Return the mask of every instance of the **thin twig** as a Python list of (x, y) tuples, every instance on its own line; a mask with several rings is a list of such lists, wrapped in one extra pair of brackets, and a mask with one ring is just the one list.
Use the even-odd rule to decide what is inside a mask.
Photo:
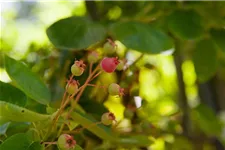
[[(98, 71), (99, 67), (98, 65), (95, 69), (89, 76), (80, 90), (80, 91), (77, 95), (75, 99), (73, 104), (76, 104), (79, 100), (81, 96), (84, 91), (84, 89), (89, 85), (87, 85), (90, 81), (93, 75)], [(70, 114), (73, 110), (74, 109), (74, 105), (72, 105), (73, 107), (72, 106), (68, 114), (69, 116)]]
[(135, 65), (137, 62), (143, 58), (144, 54), (141, 54), (134, 62), (127, 67), (124, 71), (128, 70), (129, 67), (130, 69), (130, 67)]
[(89, 70), (89, 76), (92, 72), (93, 63), (90, 63)]
[(90, 81), (91, 81), (102, 73), (102, 71), (98, 72), (95, 76), (90, 79)]

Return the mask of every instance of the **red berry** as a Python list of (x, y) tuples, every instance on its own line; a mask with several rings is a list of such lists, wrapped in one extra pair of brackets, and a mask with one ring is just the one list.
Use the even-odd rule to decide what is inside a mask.
[(119, 63), (118, 59), (115, 57), (110, 58), (106, 57), (101, 61), (101, 67), (105, 72), (110, 73), (114, 72), (116, 68)]
[(82, 60), (78, 61), (75, 61), (73, 65), (71, 67), (71, 71), (74, 76), (79, 76), (83, 74), (84, 70), (86, 65), (84, 64)]
[(62, 134), (58, 139), (57, 144), (60, 150), (73, 150), (75, 148), (76, 142), (73, 138), (73, 137), (67, 134)]
[(112, 124), (112, 123), (115, 119), (115, 117), (113, 113), (109, 112), (105, 113), (104, 113), (101, 118), (101, 122), (105, 125), (109, 125)]

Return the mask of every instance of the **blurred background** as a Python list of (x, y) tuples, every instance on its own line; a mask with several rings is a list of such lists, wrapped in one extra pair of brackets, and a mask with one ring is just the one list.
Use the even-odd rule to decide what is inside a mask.
[[(48, 1), (33, 1), (1, 2), (1, 55), (4, 53), (16, 59), (24, 62), (47, 83), (52, 93), (52, 101), (51, 106), (57, 108), (64, 91), (65, 81), (69, 74), (69, 66), (73, 63), (74, 58), (78, 59), (86, 57), (87, 51), (70, 51), (54, 47), (50, 42), (46, 33), (46, 29), (55, 22), (61, 19), (73, 16), (87, 16), (104, 25), (120, 21), (133, 20), (153, 25), (155, 27), (159, 28), (172, 38), (174, 42), (174, 48), (170, 49), (159, 54), (147, 54), (131, 49), (125, 47), (120, 41), (115, 41), (119, 48), (116, 55), (122, 58), (126, 58), (128, 62), (128, 69), (110, 74), (102, 73), (94, 82), (98, 85), (106, 85), (115, 81), (125, 88), (125, 97), (116, 97), (110, 96), (105, 92), (101, 92), (96, 88), (88, 88), (82, 96), (80, 103), (84, 110), (96, 117), (109, 110), (115, 114), (120, 127), (117, 132), (124, 134), (145, 134), (154, 139), (153, 144), (148, 149), (157, 150), (165, 150), (169, 149), (176, 150), (223, 150), (225, 146), (225, 27), (225, 2), (217, 2), (165, 1), (158, 2), (156, 1), (131, 1), (127, 2), (119, 1), (90, 1), (78, 0), (74, 1), (66, 0), (50, 0)], [(176, 30), (172, 27), (168, 27), (168, 16), (172, 17), (177, 16), (180, 20), (178, 10), (191, 10), (199, 15), (203, 22), (197, 31), (191, 29), (191, 24), (183, 24), (182, 26), (188, 33), (202, 31), (204, 38), (212, 37), (216, 46), (209, 50), (207, 44), (197, 48), (203, 49), (195, 53), (196, 44), (199, 38), (195, 39), (188, 39), (184, 37), (179, 29)], [(82, 137), (78, 137), (80, 145), (85, 145), (86, 149), (92, 149), (108, 144), (103, 142), (92, 134), (87, 132), (88, 143), (86, 138)], [(4, 68), (4, 63), (0, 61), (0, 80), (3, 82), (11, 82)], [(32, 103), (29, 108), (42, 113), (46, 113), (46, 106)], [(109, 149), (114, 149), (123, 150), (124, 148), (119, 146), (111, 145)], [(86, 74), (78, 79), (81, 83), (85, 80), (88, 74)], [(192, 20), (197, 18), (191, 17), (182, 20)], [(135, 147), (131, 149), (146, 149), (148, 148)]]

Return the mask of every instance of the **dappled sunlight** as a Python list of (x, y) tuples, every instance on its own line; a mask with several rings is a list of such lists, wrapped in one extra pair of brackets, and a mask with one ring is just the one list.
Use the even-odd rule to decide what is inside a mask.
[(5, 69), (0, 68), (0, 81), (8, 83), (9, 82), (11, 82), (11, 80), (6, 71), (5, 70)]
[(118, 120), (119, 122), (122, 118), (123, 120), (123, 113), (125, 108), (122, 104), (121, 102), (121, 98), (118, 96), (109, 96), (108, 98), (104, 103), (104, 104), (108, 109), (109, 111), (115, 114), (117, 122)]

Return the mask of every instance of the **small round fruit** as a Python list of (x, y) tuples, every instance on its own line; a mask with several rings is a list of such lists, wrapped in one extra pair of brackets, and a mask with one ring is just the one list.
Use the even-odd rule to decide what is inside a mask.
[(109, 112), (105, 113), (104, 113), (101, 118), (101, 122), (105, 125), (111, 125), (115, 119), (115, 117), (113, 113)]
[(80, 67), (75, 64), (74, 63), (71, 67), (71, 71), (74, 76), (81, 76), (83, 74), (84, 70), (84, 69)]
[(76, 142), (73, 138), (73, 137), (68, 134), (63, 134), (61, 135), (60, 135), (59, 139), (58, 137), (57, 146), (58, 146), (60, 150), (73, 150), (75, 148)]
[(111, 42), (107, 41), (103, 46), (103, 49), (106, 54), (113, 54), (116, 50), (116, 45), (112, 43), (114, 42)]
[(101, 61), (101, 67), (105, 72), (110, 73), (114, 72), (119, 62), (117, 58), (115, 57), (110, 58), (106, 57)]
[(66, 89), (68, 93), (72, 95), (72, 94), (76, 94), (78, 92), (78, 88), (77, 81), (75, 80), (71, 80), (73, 81), (69, 81), (66, 86)]
[(120, 86), (119, 85), (115, 83), (111, 83), (108, 88), (108, 91), (110, 95), (119, 95), (120, 93)]
[(89, 63), (96, 63), (98, 61), (99, 57), (99, 56), (98, 52), (94, 51), (91, 51), (88, 55), (88, 57), (87, 58)]

